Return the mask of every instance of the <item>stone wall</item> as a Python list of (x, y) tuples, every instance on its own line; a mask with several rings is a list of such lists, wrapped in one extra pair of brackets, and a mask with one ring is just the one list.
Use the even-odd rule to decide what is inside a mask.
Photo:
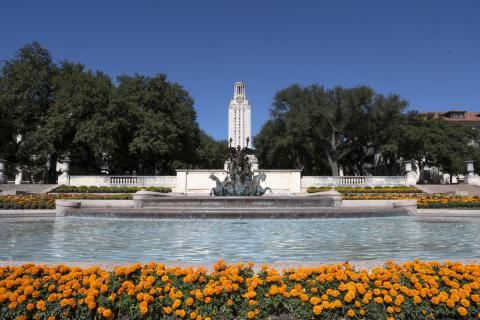
[[(211, 189), (215, 186), (215, 182), (208, 177), (213, 174), (222, 181), (225, 178), (226, 172), (220, 169), (216, 170), (197, 170), (179, 169), (177, 172), (176, 192), (197, 193), (209, 193)], [(301, 170), (264, 170), (254, 170), (254, 174), (265, 173), (266, 177), (265, 181), (260, 183), (262, 187), (270, 187), (274, 193), (291, 192), (301, 192)]]
[[(176, 176), (70, 176), (64, 173), (59, 177), (59, 184), (64, 184), (74, 186), (159, 186), (170, 187), (174, 192), (191, 193), (209, 193), (211, 189), (215, 186), (215, 182), (209, 178), (212, 173), (222, 181), (226, 177), (226, 172), (222, 169), (198, 169), (194, 170), (184, 169), (179, 169)], [(324, 176), (301, 176), (301, 170), (254, 170), (254, 174), (265, 173), (266, 177), (265, 181), (260, 183), (262, 187), (270, 187), (274, 193), (296, 193), (304, 191), (309, 187), (314, 186), (320, 187), (321, 186), (388, 186), (411, 185), (412, 183), (407, 176), (354, 176), (350, 177), (344, 176), (340, 177)]]

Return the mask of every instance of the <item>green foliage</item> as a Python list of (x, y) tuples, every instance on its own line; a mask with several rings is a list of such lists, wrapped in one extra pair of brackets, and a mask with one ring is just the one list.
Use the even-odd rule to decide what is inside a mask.
[(261, 166), (268, 168), (301, 168), (306, 175), (319, 174), (327, 174), (338, 175), (340, 165), (350, 174), (363, 174), (366, 163), (376, 165), (374, 156), (381, 154), (393, 164), (398, 157), (394, 141), (399, 126), (403, 118), (402, 111), (407, 105), (405, 101), (394, 95), (385, 97), (364, 86), (347, 89), (339, 86), (328, 90), (318, 85), (304, 87), (293, 85), (276, 93), (271, 111), (273, 117), (264, 126), (254, 140)]
[(136, 187), (120, 186), (116, 187), (102, 186), (70, 186), (62, 185), (49, 192), (52, 193), (134, 193), (141, 190), (145, 190), (158, 192), (163, 193), (169, 193), (173, 190), (169, 187), (152, 187), (154, 186), (146, 187)]
[(57, 177), (56, 162), (67, 156), (73, 159), (71, 173), (99, 173), (122, 174), (135, 171), (139, 174), (174, 174), (176, 168), (187, 167), (222, 167), (219, 157), (222, 142), (218, 142), (199, 130), (192, 98), (180, 85), (168, 81), (165, 75), (161, 74), (151, 77), (139, 75), (118, 77), (117, 85), (113, 85), (109, 76), (99, 71), (86, 70), (82, 64), (63, 61), (57, 64), (53, 63), (49, 52), (36, 42), (20, 48), (13, 59), (6, 60), (0, 70), (0, 157), (6, 158), (9, 164), (19, 166), (31, 181), (55, 182)]
[(318, 187), (312, 186), (308, 188), (307, 189), (307, 193), (315, 193), (329, 191), (333, 189), (332, 187)]
[(472, 145), (472, 141), (477, 141), (479, 136), (475, 130), (465, 126), (449, 124), (439, 119), (433, 119), (422, 116), (415, 112), (408, 114), (408, 120), (406, 124), (402, 126), (398, 141), (400, 154), (406, 159), (412, 159), (419, 168), (421, 176), (419, 181), (423, 181), (423, 170), (425, 166), (437, 166), (444, 172), (449, 173), (453, 175), (465, 172), (465, 165), (464, 161), (478, 153), (478, 149)]
[(465, 160), (472, 159), (480, 161), (480, 151), (471, 143), (479, 140), (479, 133), (465, 126), (453, 125), (439, 119), (431, 119), (416, 112), (403, 113), (408, 103), (397, 95), (384, 96), (376, 93), (370, 88), (363, 86), (351, 88), (336, 87), (330, 90), (318, 85), (303, 87), (297, 85), (293, 85), (280, 91), (275, 95), (271, 110), (271, 116), (254, 140), (260, 165), (265, 168), (293, 168), (302, 169), (304, 175), (338, 175), (340, 167), (346, 175), (390, 175), (403, 174), (400, 165), (402, 160), (413, 160), (422, 173), (425, 166), (435, 166), (452, 175), (465, 173)]

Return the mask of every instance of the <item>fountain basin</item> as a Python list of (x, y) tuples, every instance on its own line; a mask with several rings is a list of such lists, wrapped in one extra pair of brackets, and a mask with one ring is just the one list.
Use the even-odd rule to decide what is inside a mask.
[[(56, 216), (136, 218), (204, 219), (213, 218), (240, 219), (269, 219), (334, 218), (373, 217), (408, 216), (416, 213), (416, 201), (378, 201), (372, 206), (366, 205), (359, 200), (357, 206), (350, 201), (343, 207), (340, 193), (332, 191), (310, 195), (246, 197), (227, 197), (172, 195), (159, 194), (145, 191), (140, 191), (134, 195), (133, 200), (56, 200)], [(71, 205), (67, 201), (72, 201)]]

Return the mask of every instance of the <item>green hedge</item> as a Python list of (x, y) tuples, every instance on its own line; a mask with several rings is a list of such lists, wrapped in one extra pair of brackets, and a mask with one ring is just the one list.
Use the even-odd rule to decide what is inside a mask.
[(93, 186), (71, 186), (61, 185), (50, 192), (53, 193), (134, 193), (141, 190), (146, 190), (158, 192), (163, 193), (169, 193), (173, 190), (169, 187), (126, 187), (128, 186), (123, 187)]
[(332, 187), (316, 187), (312, 186), (307, 189), (308, 194), (309, 193), (312, 193), (323, 192), (332, 190)]

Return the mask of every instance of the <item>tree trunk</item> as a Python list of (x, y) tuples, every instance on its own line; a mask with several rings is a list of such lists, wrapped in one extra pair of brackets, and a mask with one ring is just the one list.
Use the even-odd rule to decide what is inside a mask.
[(327, 151), (326, 153), (327, 157), (327, 159), (331, 168), (332, 176), (337, 176), (339, 175), (338, 168), (338, 163), (336, 159), (333, 158), (331, 154)]

